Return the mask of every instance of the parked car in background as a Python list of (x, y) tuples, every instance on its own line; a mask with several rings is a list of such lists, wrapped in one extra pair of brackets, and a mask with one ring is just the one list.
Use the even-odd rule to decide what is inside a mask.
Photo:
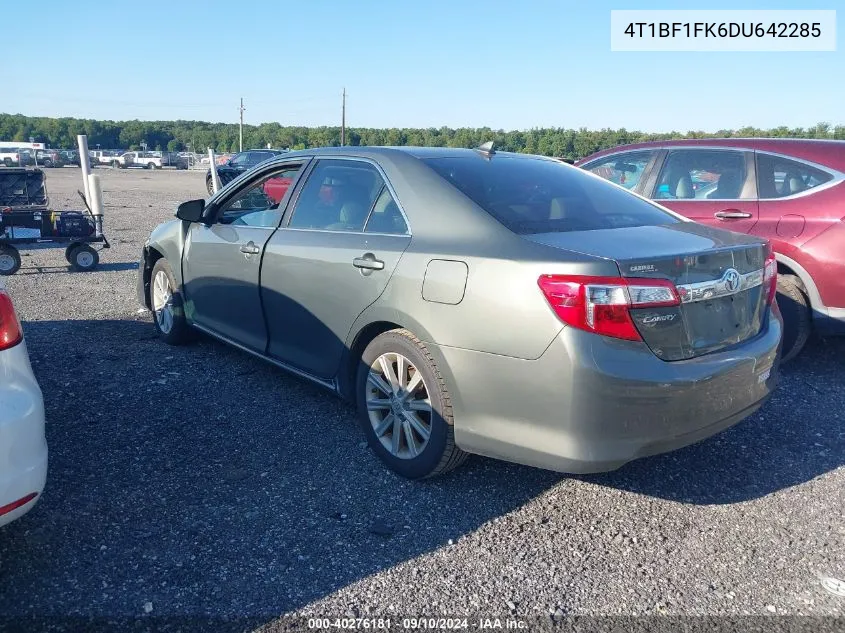
[[(81, 165), (79, 154), (78, 150), (60, 150), (60, 154), (65, 164), (80, 167)], [(98, 162), (89, 155), (89, 167), (93, 167)]]
[(43, 490), (46, 480), (48, 451), (45, 436), (45, 419), (42, 393), (32, 372), (21, 325), (9, 295), (0, 280), (0, 388), (0, 527), (20, 517), (33, 508)]
[(35, 156), (38, 166), (47, 168), (62, 167), (66, 164), (64, 159), (59, 150), (47, 149), (40, 149), (35, 151)]
[[(241, 174), (249, 170), (265, 161), (285, 153), (285, 150), (262, 149), (242, 151), (234, 155), (225, 162), (217, 166), (217, 171), (222, 186), (224, 186)], [(213, 187), (210, 167), (206, 177), (206, 185), (208, 193), (213, 195)]]
[(94, 162), (101, 165), (113, 165), (114, 159), (124, 153), (118, 150), (89, 150), (89, 154)]
[(579, 166), (647, 197), (697, 222), (764, 238), (772, 243), (778, 262), (778, 302), (785, 324), (783, 359), (789, 360), (799, 353), (813, 329), (824, 335), (845, 335), (845, 141), (743, 138), (663, 141), (622, 146), (596, 153), (578, 162)]
[[(394, 471), (408, 478), (428, 477), (455, 468), (469, 452), (577, 474), (612, 470), (631, 460), (687, 445), (719, 432), (755, 412), (776, 386), (782, 325), (774, 300), (777, 264), (765, 240), (696, 224), (577, 168), (551, 159), (482, 149), (343, 147), (292, 152), (261, 163), (210, 198), (180, 204), (176, 219), (156, 227), (142, 249), (138, 280), (139, 300), (153, 312), (157, 335), (168, 344), (186, 343), (194, 329), (202, 330), (357, 402), (359, 422), (372, 450)], [(279, 203), (266, 194), (266, 182), (274, 178), (291, 181)]]
[(21, 166), (21, 151), (17, 148), (0, 148), (0, 164), (8, 167), (17, 166)]
[(24, 167), (31, 166), (36, 166), (36, 150), (28, 148), (22, 148), (18, 150), (20, 154), (20, 166)]
[(163, 151), (165, 152), (155, 152), (161, 155), (162, 163), (162, 167), (169, 167), (183, 170), (189, 168), (189, 161), (188, 157), (182, 155), (181, 153), (177, 152)]
[(149, 151), (130, 151), (112, 159), (113, 166), (120, 168), (138, 167), (150, 169), (161, 169), (167, 167), (171, 167), (179, 169), (188, 169), (188, 160), (182, 157), (175, 152)]

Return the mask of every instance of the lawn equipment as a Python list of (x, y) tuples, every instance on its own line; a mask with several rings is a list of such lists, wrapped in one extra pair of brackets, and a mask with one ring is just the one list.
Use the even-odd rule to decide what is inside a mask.
[[(45, 184), (46, 176), (41, 169), (13, 168), (2, 168), (0, 172), (0, 275), (13, 275), (21, 266), (20, 248), (65, 248), (65, 256), (72, 269), (79, 271), (92, 271), (99, 262), (99, 250), (111, 247), (102, 229), (102, 207), (98, 198), (94, 205), (89, 204), (82, 192), (78, 192), (84, 204), (84, 210), (55, 211), (50, 208)], [(95, 194), (99, 197), (99, 186)]]

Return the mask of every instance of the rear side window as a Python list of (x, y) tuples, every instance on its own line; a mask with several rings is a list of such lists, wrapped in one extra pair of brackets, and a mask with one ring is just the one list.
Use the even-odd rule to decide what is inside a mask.
[(743, 192), (746, 176), (745, 156), (742, 152), (717, 150), (677, 150), (670, 153), (661, 171), (654, 199), (692, 199), (697, 200), (720, 199), (741, 199), (746, 197)]
[[(358, 161), (335, 159), (325, 159), (319, 161), (309, 176), (298, 198), (289, 226), (293, 228), (362, 232), (373, 207), (382, 192), (384, 182), (376, 168), (369, 163)], [(390, 203), (386, 200), (385, 207)]]
[(365, 228), (365, 232), (372, 233), (379, 233), (399, 235), (404, 235), (408, 234), (408, 228), (403, 216), (398, 206), (387, 187), (383, 186), (380, 194), (376, 200), (368, 219)]
[(764, 199), (780, 198), (797, 194), (816, 187), (829, 181), (833, 178), (832, 174), (801, 162), (763, 153), (757, 153), (757, 173), (759, 198)]
[(587, 170), (627, 189), (633, 189), (639, 182), (647, 166), (656, 152), (652, 151), (643, 151), (641, 152), (631, 152), (605, 157), (586, 166)]
[(656, 206), (587, 173), (581, 169), (558, 162), (504, 155), (494, 156), (489, 160), (480, 155), (469, 155), (461, 157), (422, 159), (426, 164), (475, 203), (516, 234), (594, 230), (651, 225), (673, 224), (680, 221)]

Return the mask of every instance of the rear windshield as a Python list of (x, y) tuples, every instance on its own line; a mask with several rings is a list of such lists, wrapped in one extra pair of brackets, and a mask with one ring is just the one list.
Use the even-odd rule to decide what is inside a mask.
[(674, 224), (680, 220), (626, 191), (576, 168), (551, 161), (504, 155), (495, 155), (491, 158), (470, 155), (459, 157), (422, 159), (426, 164), (482, 208), (516, 234), (580, 231), (651, 225)]

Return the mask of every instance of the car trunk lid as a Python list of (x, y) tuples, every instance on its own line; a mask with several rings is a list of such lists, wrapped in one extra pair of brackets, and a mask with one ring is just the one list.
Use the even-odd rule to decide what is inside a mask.
[(628, 283), (635, 279), (669, 280), (676, 286), (680, 300), (679, 305), (638, 308), (635, 304), (629, 312), (637, 330), (644, 341), (658, 357), (667, 361), (684, 360), (726, 348), (756, 336), (762, 328), (767, 308), (767, 289), (764, 283), (766, 244), (758, 239), (689, 222), (675, 224), (588, 231), (535, 234), (523, 236), (537, 243), (613, 260)]

